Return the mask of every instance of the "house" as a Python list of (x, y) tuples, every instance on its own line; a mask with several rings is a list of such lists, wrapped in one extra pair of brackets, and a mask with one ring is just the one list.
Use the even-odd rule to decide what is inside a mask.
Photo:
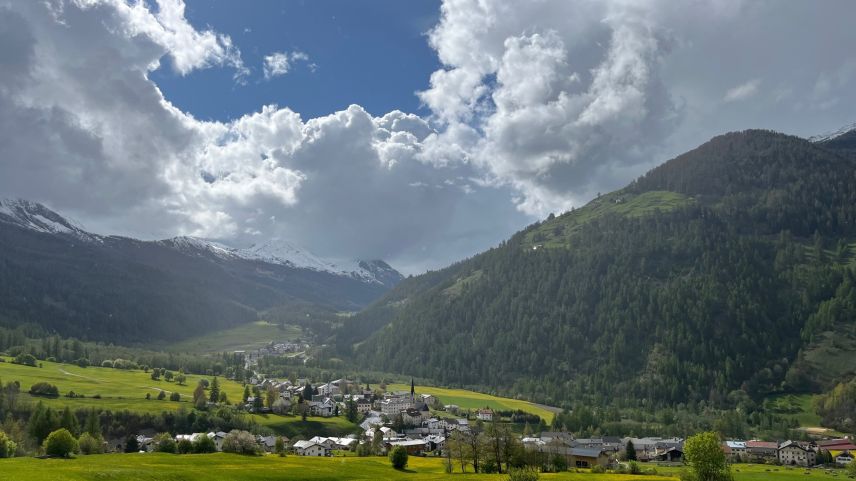
[(257, 436), (257, 444), (261, 447), (263, 451), (267, 453), (271, 453), (275, 452), (276, 442), (276, 436)]
[(330, 417), (334, 415), (335, 409), (335, 403), (331, 398), (326, 398), (322, 401), (310, 401), (309, 404), (311, 414), (318, 416), (326, 417)]
[(821, 441), (817, 443), (819, 448), (827, 451), (834, 457), (835, 457), (847, 450), (851, 455), (856, 451), (856, 447), (850, 439), (846, 438), (842, 438), (838, 439), (834, 439)]
[(835, 457), (835, 463), (840, 466), (845, 466), (851, 464), (853, 461), (853, 455), (848, 451), (843, 451)]
[(218, 452), (222, 451), (222, 447), (224, 439), (228, 434), (222, 431), (217, 431), (219, 432), (214, 433), (213, 438), (209, 432), (209, 437), (211, 437), (214, 441), (216, 448)]
[(778, 460), (781, 464), (786, 465), (813, 466), (816, 464), (816, 452), (811, 445), (794, 441), (788, 441), (779, 446), (778, 452)]
[(658, 461), (671, 462), (677, 462), (682, 461), (683, 457), (683, 450), (676, 447), (671, 447), (662, 451), (658, 451), (655, 455), (655, 459)]
[(764, 463), (765, 462), (778, 460), (778, 443), (774, 442), (752, 440), (745, 443), (746, 449), (746, 456), (749, 460), (747, 461)]
[(349, 451), (358, 445), (357, 439), (348, 437), (332, 437), (327, 439), (331, 440), (334, 444), (333, 445), (334, 449)]
[(330, 456), (331, 450), (323, 445), (315, 443), (311, 441), (297, 441), (293, 446), (295, 454), (299, 456), (311, 456), (313, 457)]
[(309, 440), (310, 442), (321, 445), (330, 450), (334, 449), (336, 446), (336, 442), (333, 438), (329, 438), (325, 437), (315, 436)]
[(427, 447), (426, 441), (419, 439), (421, 440), (402, 439), (404, 440), (393, 440), (385, 441), (384, 444), (387, 451), (397, 446), (401, 446), (405, 448), (409, 455), (418, 455), (425, 451)]
[(396, 396), (392, 397), (389, 397), (381, 401), (379, 405), (381, 412), (388, 417), (392, 417), (400, 413), (404, 410), (414, 407), (412, 401), (409, 396)]
[(421, 402), (429, 406), (436, 402), (437, 402), (437, 398), (433, 395), (429, 394), (421, 394), (420, 397)]
[(723, 446), (725, 452), (728, 459), (733, 462), (740, 462), (747, 459), (746, 445), (746, 441), (726, 440)]
[(356, 400), (356, 404), (357, 412), (361, 414), (370, 412), (372, 408), (372, 404), (370, 400), (365, 398), (361, 398)]
[(569, 465), (579, 468), (589, 468), (598, 465), (606, 467), (608, 465), (609, 461), (608, 455), (601, 449), (583, 448), (570, 448), (571, 460)]
[(479, 409), (476, 414), (477, 419), (487, 422), (491, 422), (493, 420), (494, 412), (488, 408), (483, 409)]

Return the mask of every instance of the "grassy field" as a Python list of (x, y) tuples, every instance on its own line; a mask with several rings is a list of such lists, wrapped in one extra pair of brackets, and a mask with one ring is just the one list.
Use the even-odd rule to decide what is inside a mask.
[(600, 197), (580, 208), (557, 217), (553, 220), (546, 222), (526, 234), (526, 246), (540, 245), (544, 247), (554, 248), (569, 247), (570, 237), (579, 229), (593, 220), (606, 215), (615, 215), (634, 218), (643, 217), (659, 211), (666, 212), (692, 204), (694, 200), (682, 194), (668, 191), (653, 191), (635, 195), (618, 191)]
[[(352, 457), (326, 458), (308, 458), (293, 456), (282, 458), (275, 456), (251, 457), (223, 454), (200, 455), (132, 454), (123, 455), (108, 455), (86, 456), (68, 460), (45, 460), (30, 458), (0, 459), (0, 480), (31, 481), (61, 480), (74, 481), (102, 480), (123, 481), (168, 480), (172, 481), (214, 479), (219, 481), (308, 480), (432, 480), (475, 479), (488, 481), (508, 479), (506, 475), (445, 474), (441, 458), (410, 458), (407, 470), (397, 471), (391, 468), (385, 457), (362, 458)], [(626, 481), (643, 479), (653, 481), (676, 480), (662, 476), (599, 475), (587, 473), (542, 474), (543, 480), (559, 480)]]
[[(26, 392), (34, 383), (43, 381), (56, 385), (62, 395), (58, 398), (30, 397), (35, 401), (42, 400), (46, 405), (56, 408), (68, 406), (73, 409), (94, 408), (117, 411), (123, 410), (154, 413), (177, 409), (181, 406), (191, 409), (192, 392), (202, 376), (188, 375), (184, 386), (162, 380), (154, 382), (146, 372), (96, 367), (81, 368), (75, 365), (46, 362), (42, 362), (42, 367), (32, 367), (3, 362), (0, 366), (0, 378), (1, 382), (20, 381), (22, 390)], [(258, 424), (271, 428), (275, 432), (291, 437), (298, 434), (323, 435), (337, 435), (351, 432), (357, 428), (342, 417), (334, 418), (308, 418), (305, 422), (298, 416), (251, 415)], [(243, 388), (239, 383), (220, 378), (221, 388), (234, 403), (242, 398)], [(161, 389), (168, 392), (177, 391), (183, 396), (181, 402), (159, 401), (154, 398)], [(70, 398), (63, 396), (70, 391), (85, 395), (85, 398)], [(144, 399), (147, 392), (152, 394), (152, 400)], [(100, 395), (100, 399), (91, 396)]]
[(820, 426), (820, 418), (814, 410), (812, 403), (814, 395), (808, 394), (789, 394), (767, 398), (764, 405), (765, 409), (788, 418), (797, 420), (801, 426), (807, 427)]
[[(293, 456), (282, 458), (276, 456), (248, 457), (227, 454), (193, 455), (150, 454), (119, 454), (84, 456), (69, 460), (21, 458), (0, 460), (0, 480), (31, 481), (63, 480), (74, 481), (107, 480), (117, 481), (130, 480), (168, 480), (173, 481), (196, 480), (210, 477), (219, 481), (314, 480), (318, 481), (353, 480), (437, 480), (474, 479), (489, 481), (506, 480), (508, 475), (445, 474), (441, 458), (411, 458), (405, 471), (394, 471), (384, 457), (359, 458), (355, 457), (309, 458)], [(767, 480), (780, 481), (811, 480), (822, 481), (845, 478), (843, 471), (809, 470), (783, 467), (752, 465), (736, 465), (733, 469), (736, 481), (758, 481)], [(680, 468), (658, 468), (659, 476), (649, 476), (606, 474), (594, 474), (587, 471), (540, 475), (542, 480), (569, 481), (629, 481), (633, 480), (676, 481)]]
[(298, 327), (287, 324), (283, 330), (276, 324), (269, 323), (265, 321), (257, 321), (226, 330), (214, 332), (166, 346), (165, 349), (178, 352), (202, 353), (221, 352), (227, 352), (237, 350), (252, 350), (260, 348), (274, 341), (281, 342), (298, 340), (302, 335), (302, 330)]
[[(497, 410), (515, 410), (519, 409), (539, 416), (549, 424), (553, 421), (554, 413), (536, 404), (526, 401), (500, 397), (459, 389), (452, 389), (423, 386), (416, 386), (416, 393), (421, 394), (431, 394), (438, 398), (443, 404), (454, 404), (465, 409), (475, 409), (487, 407)], [(411, 386), (403, 384), (391, 384), (387, 386), (387, 391), (409, 391)]]

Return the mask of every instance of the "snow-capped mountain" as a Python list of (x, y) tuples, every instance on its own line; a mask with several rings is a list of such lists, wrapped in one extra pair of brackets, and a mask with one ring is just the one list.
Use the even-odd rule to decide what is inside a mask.
[[(124, 237), (92, 234), (43, 205), (23, 200), (1, 200), (0, 205), (0, 294), (0, 319), (35, 323), (65, 335), (110, 341), (123, 340), (138, 342), (187, 337), (195, 333), (219, 329), (269, 316), (279, 316), (291, 322), (324, 323), (325, 316), (336, 318), (336, 312), (359, 310), (377, 299), (403, 277), (383, 261), (342, 262), (323, 258), (287, 242), (277, 241), (242, 249), (191, 237), (179, 237), (157, 241), (145, 241)], [(298, 313), (314, 313), (309, 317)]]
[(225, 259), (234, 258), (273, 264), (295, 269), (302, 269), (328, 273), (339, 276), (351, 278), (362, 282), (373, 283), (391, 287), (404, 278), (400, 273), (383, 261), (379, 260), (340, 260), (321, 257), (284, 239), (277, 239), (243, 248), (236, 248), (214, 241), (186, 236), (181, 236), (158, 242), (183, 251), (199, 255), (206, 253)]
[(87, 232), (80, 226), (63, 217), (41, 204), (20, 199), (0, 199), (0, 222), (4, 222), (35, 231), (52, 234), (68, 234), (86, 240), (95, 240), (99, 237)]
[(856, 123), (852, 123), (852, 124), (844, 126), (836, 130), (837, 131), (812, 136), (807, 139), (811, 142), (818, 143), (822, 143), (834, 140), (840, 137), (850, 133), (856, 130)]

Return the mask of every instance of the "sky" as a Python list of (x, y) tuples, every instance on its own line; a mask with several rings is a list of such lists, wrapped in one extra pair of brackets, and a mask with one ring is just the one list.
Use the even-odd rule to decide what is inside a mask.
[(439, 268), (489, 248), (529, 224), (627, 184), (647, 170), (724, 132), (761, 127), (801, 136), (830, 132), (856, 121), (856, 28), (856, 2), (849, 1), (553, 0), (334, 1), (104, 0), (0, 0), (0, 196), (42, 202), (95, 232), (155, 239), (189, 234), (241, 247), (280, 237), (327, 258), (384, 259), (406, 274)]

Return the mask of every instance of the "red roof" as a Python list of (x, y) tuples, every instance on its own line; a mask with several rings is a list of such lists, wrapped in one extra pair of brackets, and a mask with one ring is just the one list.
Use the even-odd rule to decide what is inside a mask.
[(746, 448), (761, 448), (778, 449), (778, 442), (756, 441), (746, 441)]

